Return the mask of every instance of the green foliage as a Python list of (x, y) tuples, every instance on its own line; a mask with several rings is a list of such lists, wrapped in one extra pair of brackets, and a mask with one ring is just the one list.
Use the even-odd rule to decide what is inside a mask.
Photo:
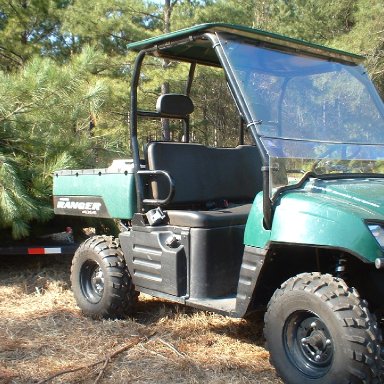
[(355, 24), (353, 29), (331, 42), (336, 47), (343, 49), (348, 49), (367, 56), (366, 64), (371, 76), (381, 92), (381, 95), (384, 96), (384, 8), (381, 0), (375, 0), (371, 1), (363, 0), (357, 0), (357, 9), (354, 15), (355, 19)]
[(356, 1), (352, 0), (330, 0), (322, 2), (321, 6), (317, 0), (278, 0), (273, 2), (269, 2), (268, 12), (269, 16), (268, 24), (264, 23), (263, 27), (268, 27), (277, 32), (314, 42), (318, 42), (323, 43), (332, 40), (338, 36), (348, 32), (353, 28), (355, 19), (354, 14), (356, 10)]
[(0, 121), (1, 125), (0, 136), (1, 149), (0, 190), (0, 209), (2, 224), (6, 226), (12, 225), (14, 237), (25, 236), (28, 232), (28, 222), (33, 219), (46, 219), (53, 214), (50, 209), (51, 175), (54, 169), (73, 167), (91, 167), (104, 160), (104, 152), (95, 150), (103, 140), (108, 140), (109, 133), (100, 128), (96, 122), (100, 121), (100, 126), (107, 125), (108, 113), (104, 114), (104, 108), (110, 111), (109, 96), (112, 91), (106, 80), (93, 74), (106, 66), (109, 60), (105, 55), (86, 46), (80, 55), (76, 56), (65, 65), (59, 65), (48, 59), (34, 58), (26, 64), (21, 72), (0, 75)]
[(86, 0), (74, 1), (66, 8), (61, 11), (62, 28), (62, 32), (71, 47), (72, 52), (78, 52), (84, 44), (89, 44), (96, 47), (112, 56), (122, 54), (126, 54), (126, 45), (130, 42), (143, 38), (150, 35), (146, 31), (146, 25), (151, 23), (151, 19), (155, 17), (150, 12), (155, 9), (153, 6), (148, 7), (144, 5), (143, 1), (137, 0), (100, 0), (96, 1)]
[(59, 10), (67, 5), (67, 0), (0, 0), (0, 68), (8, 70), (19, 67), (34, 55), (40, 54), (55, 55), (60, 51), (64, 42), (59, 32), (60, 26)]

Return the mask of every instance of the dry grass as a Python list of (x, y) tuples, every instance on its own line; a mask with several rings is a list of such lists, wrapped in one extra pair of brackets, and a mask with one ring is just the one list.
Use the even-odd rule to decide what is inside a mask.
[[(84, 318), (76, 306), (69, 285), (69, 273), (70, 259), (59, 261), (51, 257), (31, 259), (27, 256), (23, 258), (0, 258), (0, 383), (37, 383), (63, 371), (84, 367), (76, 372), (63, 374), (47, 382), (52, 383), (189, 383), (281, 383), (268, 361), (268, 352), (263, 348), (262, 322), (232, 319), (201, 311), (194, 310), (149, 297), (141, 297), (135, 318), (118, 321), (97, 321)], [(109, 359), (110, 354), (117, 351), (117, 355)]]

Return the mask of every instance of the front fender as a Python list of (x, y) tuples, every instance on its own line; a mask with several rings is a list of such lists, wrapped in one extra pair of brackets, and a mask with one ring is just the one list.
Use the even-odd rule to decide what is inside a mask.
[(280, 242), (294, 243), (342, 249), (354, 254), (366, 262), (373, 262), (378, 257), (382, 257), (383, 251), (370, 232), (364, 219), (371, 217), (370, 211), (365, 208), (321, 194), (321, 195), (297, 192), (293, 192), (282, 196), (275, 210), (271, 236), (270, 241), (275, 242)]
[(275, 206), (271, 231), (265, 230), (262, 224), (262, 196), (258, 195), (255, 200), (248, 219), (245, 234), (245, 244), (262, 248), (266, 248), (270, 242), (305, 245), (341, 249), (353, 254), (366, 262), (372, 262), (379, 257), (383, 257), (383, 251), (368, 229), (365, 220), (372, 216), (372, 212), (363, 207), (338, 200), (328, 196), (305, 193), (299, 190), (288, 192), (280, 197)]

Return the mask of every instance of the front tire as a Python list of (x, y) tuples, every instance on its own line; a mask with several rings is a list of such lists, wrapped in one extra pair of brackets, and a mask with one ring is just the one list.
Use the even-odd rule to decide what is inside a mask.
[(122, 252), (116, 241), (112, 237), (102, 236), (94, 236), (80, 245), (73, 258), (71, 270), (71, 278), (72, 290), (78, 305), (85, 315), (95, 318), (122, 318), (131, 312), (137, 300), (137, 293), (136, 293), (126, 266)]
[(343, 280), (327, 274), (323, 276), (319, 273), (304, 273), (288, 280), (276, 291), (269, 304), (265, 317), (265, 327), (264, 331), (270, 353), (270, 358), (278, 373), (287, 384), (342, 384), (379, 383), (378, 374), (379, 369), (380, 333), (376, 322), (368, 310), (365, 302), (359, 296), (355, 289), (348, 287)]

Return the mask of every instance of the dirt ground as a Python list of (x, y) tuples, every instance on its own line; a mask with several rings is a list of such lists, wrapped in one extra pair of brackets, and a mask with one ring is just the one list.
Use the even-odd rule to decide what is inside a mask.
[(70, 257), (58, 259), (53, 257), (29, 256), (15, 258), (0, 256), (0, 383), (160, 383), (212, 383), (262, 383), (281, 384), (268, 360), (268, 353), (264, 348), (262, 333), (263, 323), (258, 319), (243, 320), (233, 319), (202, 311), (195, 310), (141, 295), (135, 316), (126, 320), (112, 321), (98, 321), (85, 318), (77, 307), (70, 289), (69, 279)]

